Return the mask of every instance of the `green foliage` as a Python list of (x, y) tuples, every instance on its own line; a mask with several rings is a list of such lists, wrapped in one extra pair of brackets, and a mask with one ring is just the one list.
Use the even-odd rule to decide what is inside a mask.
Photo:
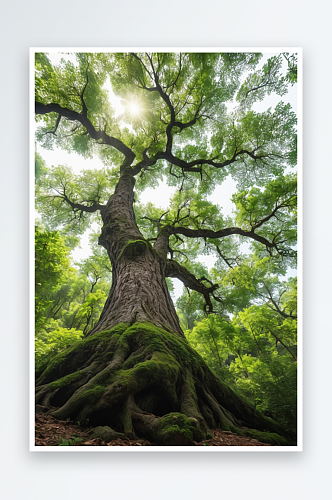
[(282, 76), (281, 70), (283, 59), (282, 53), (278, 55), (270, 57), (260, 70), (250, 73), (243, 84), (241, 86), (236, 98), (237, 101), (244, 102), (246, 106), (250, 106), (257, 100), (262, 101), (265, 96), (269, 95), (273, 92), (280, 96), (286, 95), (288, 82), (291, 81), (288, 76)]
[(35, 155), (35, 176), (36, 182), (38, 182), (42, 176), (46, 175), (47, 171), (46, 164), (45, 162), (39, 153), (36, 152)]
[[(97, 219), (93, 217), (93, 213), (86, 213), (83, 207), (92, 207), (96, 204), (104, 204), (114, 189), (115, 185), (115, 180), (109, 177), (106, 170), (83, 170), (80, 175), (75, 175), (70, 167), (63, 165), (58, 165), (47, 170), (47, 172), (39, 182), (36, 194), (36, 208), (41, 215), (43, 224), (49, 229), (59, 228), (70, 235), (80, 235)], [(70, 200), (72, 204), (71, 206), (66, 200)]]
[(68, 439), (63, 438), (60, 436), (58, 440), (58, 445), (61, 446), (76, 446), (77, 444), (78, 443), (83, 441), (83, 439), (81, 438), (79, 438), (73, 435), (72, 437), (67, 440)]
[(104, 305), (110, 285), (110, 279), (111, 271), (109, 263), (100, 249), (93, 249), (93, 256), (80, 263), (76, 263), (77, 269), (70, 267), (69, 250), (66, 244), (66, 240), (57, 232), (42, 231), (36, 227), (36, 249), (35, 272), (36, 288), (35, 311), (36, 334), (35, 343), (35, 353), (36, 369), (38, 369), (55, 355), (78, 341), (91, 329), (98, 319)]
[(35, 309), (36, 331), (42, 326), (44, 320), (43, 315), (44, 308), (50, 303), (50, 293), (59, 289), (60, 285), (65, 282), (70, 271), (68, 254), (70, 254), (58, 232), (41, 231), (37, 226), (35, 229)]
[(76, 317), (80, 324), (83, 318), (87, 319), (86, 327), (84, 329), (84, 334), (93, 314), (97, 318), (99, 318), (101, 312), (107, 297), (105, 293), (101, 290), (97, 290), (96, 292), (91, 292), (86, 299), (79, 309)]
[(47, 330), (45, 329), (40, 330), (36, 335), (35, 344), (35, 360), (36, 370), (38, 370), (41, 366), (49, 361), (52, 357), (81, 339), (83, 335), (82, 331), (75, 329), (70, 329), (54, 326), (50, 322)]
[(260, 293), (261, 289), (257, 281), (253, 279), (255, 274), (267, 269), (268, 261), (264, 261), (251, 268), (242, 266), (237, 273), (231, 269), (231, 279), (236, 280), (236, 285), (246, 295), (249, 286), (251, 300), (260, 297), (261, 305), (253, 305), (237, 312), (231, 320), (221, 316), (211, 315), (196, 322), (193, 329), (185, 332), (189, 342), (199, 353), (215, 373), (233, 387), (236, 392), (254, 405), (257, 409), (279, 421), (291, 432), (296, 432), (297, 406), (297, 368), (296, 357), (297, 335), (296, 306), (296, 279), (291, 278), (286, 282), (280, 282), (265, 275), (265, 295)]

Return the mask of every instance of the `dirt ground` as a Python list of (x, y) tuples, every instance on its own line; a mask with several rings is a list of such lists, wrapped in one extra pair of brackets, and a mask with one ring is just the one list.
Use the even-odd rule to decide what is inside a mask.
[[(156, 444), (152, 443), (145, 439), (117, 439), (107, 443), (99, 439), (91, 439), (87, 429), (83, 429), (79, 426), (71, 422), (61, 421), (57, 420), (43, 411), (45, 409), (39, 408), (40, 413), (36, 413), (35, 422), (35, 442), (36, 446), (127, 446), (156, 446)], [(200, 442), (194, 442), (195, 446), (272, 446), (258, 441), (258, 440), (247, 437), (242, 437), (229, 431), (211, 430), (214, 438)]]

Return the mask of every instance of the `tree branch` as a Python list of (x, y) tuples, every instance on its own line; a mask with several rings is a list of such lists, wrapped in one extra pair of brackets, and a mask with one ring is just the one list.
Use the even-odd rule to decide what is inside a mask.
[(122, 153), (125, 157), (125, 161), (122, 166), (122, 168), (129, 167), (135, 158), (135, 153), (120, 140), (109, 135), (103, 130), (96, 130), (90, 120), (85, 115), (61, 106), (56, 103), (44, 104), (36, 101), (35, 106), (35, 110), (36, 114), (45, 114), (53, 112), (71, 121), (79, 121), (86, 129), (91, 138), (113, 147)]
[(87, 117), (87, 107), (84, 98), (84, 93), (89, 82), (88, 75), (89, 62), (87, 59), (86, 76), (86, 82), (80, 94), (80, 98), (82, 103), (82, 115), (85, 117)]
[[(217, 284), (213, 284), (203, 276), (201, 279), (197, 279), (194, 275), (183, 266), (177, 262), (172, 260), (168, 260), (166, 266), (166, 277), (171, 277), (179, 279), (186, 287), (196, 291), (203, 295), (206, 303), (204, 307), (204, 311), (209, 314), (213, 312), (213, 307), (210, 296), (211, 294), (216, 301), (222, 302), (220, 298), (216, 297), (213, 292), (220, 286)], [(206, 286), (201, 282), (205, 280), (212, 285), (209, 287)]]
[(249, 231), (246, 231), (236, 227), (226, 228), (218, 231), (214, 231), (209, 229), (191, 229), (184, 227), (177, 227), (169, 226), (170, 234), (181, 234), (187, 237), (191, 238), (195, 238), (199, 237), (215, 239), (217, 238), (221, 238), (232, 235), (239, 235), (248, 237), (257, 241), (263, 244), (269, 248), (276, 248), (276, 243), (270, 241), (263, 237), (256, 234), (253, 230)]
[(105, 206), (100, 204), (96, 202), (94, 202), (91, 206), (87, 206), (80, 203), (76, 203), (71, 201), (68, 197), (65, 192), (65, 187), (62, 194), (60, 192), (56, 190), (59, 194), (59, 197), (63, 199), (70, 206), (74, 212), (79, 211), (83, 212), (92, 213), (96, 212), (98, 210), (102, 210)]
[(281, 310), (275, 300), (274, 300), (270, 291), (266, 284), (263, 281), (263, 284), (269, 296), (270, 301), (271, 301), (275, 308), (275, 311), (279, 313), (282, 317), (286, 318), (297, 319), (297, 316), (291, 315), (293, 314), (288, 314)]
[(292, 195), (292, 196), (283, 202), (278, 205), (276, 205), (273, 211), (267, 216), (255, 224), (253, 224), (252, 229), (254, 230), (256, 229), (272, 218), (273, 216), (277, 218), (276, 214), (279, 209), (284, 208), (291, 206), (292, 206), (292, 200), (296, 200), (296, 195)]

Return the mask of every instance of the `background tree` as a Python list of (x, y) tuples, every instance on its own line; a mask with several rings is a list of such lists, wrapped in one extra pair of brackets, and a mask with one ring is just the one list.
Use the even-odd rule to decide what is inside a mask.
[[(227, 297), (233, 310), (239, 311), (230, 319), (223, 314), (196, 319), (194, 328), (185, 332), (189, 342), (200, 354), (214, 372), (250, 403), (265, 414), (278, 420), (292, 433), (296, 433), (297, 393), (297, 358), (296, 345), (297, 319), (295, 314), (296, 308), (296, 279), (290, 278), (287, 283), (268, 276), (268, 264), (265, 259), (253, 270), (248, 280), (248, 271), (243, 265), (241, 269), (245, 275), (241, 280), (237, 272), (237, 279), (237, 298), (242, 293), (242, 301), (234, 305), (234, 294)], [(261, 272), (264, 268), (264, 284), (253, 275)], [(234, 281), (233, 270), (229, 273)], [(243, 308), (245, 301), (247, 307)]]
[[(98, 244), (104, 247), (111, 262), (112, 274), (111, 290), (97, 324), (87, 333), (95, 301), (90, 298), (85, 307), (87, 339), (58, 355), (39, 375), (37, 393), (37, 401), (61, 407), (52, 413), (59, 418), (73, 417), (86, 424), (107, 423), (129, 435), (139, 433), (165, 444), (186, 444), (208, 435), (208, 428), (248, 427), (273, 430), (280, 428), (238, 397), (210, 371), (186, 340), (167, 288), (166, 277), (178, 278), (190, 289), (204, 297), (204, 312), (210, 314), (224, 303), (223, 291), (194, 260), (201, 253), (214, 251), (227, 263), (236, 262), (232, 240), (237, 236), (250, 241), (259, 258), (268, 255), (283, 262), (284, 267), (291, 264), (295, 256), (296, 179), (287, 171), (296, 165), (296, 118), (289, 105), (281, 102), (274, 108), (258, 114), (250, 109), (254, 100), (272, 92), (283, 95), (290, 80), (280, 74), (282, 55), (270, 58), (261, 71), (253, 71), (261, 56), (255, 53), (210, 54), (139, 53), (135, 54), (76, 54), (77, 64), (65, 60), (54, 68), (45, 54), (36, 54), (36, 116), (41, 124), (36, 137), (46, 149), (58, 144), (69, 151), (74, 150), (86, 157), (97, 155), (105, 162), (105, 169), (98, 172), (86, 171), (78, 178), (68, 167), (56, 166), (46, 175), (39, 189), (37, 206), (49, 228), (59, 228), (65, 233), (82, 234), (97, 214), (103, 222)], [(163, 177), (178, 189), (165, 213), (152, 206), (140, 207), (134, 201), (146, 186), (155, 186)], [(208, 194), (228, 176), (236, 179), (239, 191), (234, 198), (236, 206), (235, 220), (223, 216), (217, 206), (208, 201)], [(107, 78), (126, 105), (125, 119), (130, 122), (130, 128), (121, 126), (121, 119), (115, 117), (104, 87)], [(229, 114), (225, 102), (237, 99), (239, 107)], [(242, 84), (240, 78), (245, 72), (249, 73)]]

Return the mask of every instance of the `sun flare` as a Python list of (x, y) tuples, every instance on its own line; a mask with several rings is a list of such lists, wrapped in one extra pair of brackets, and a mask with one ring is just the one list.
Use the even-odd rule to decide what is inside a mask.
[(136, 116), (140, 113), (141, 109), (138, 103), (136, 102), (133, 102), (129, 103), (129, 110), (131, 114), (131, 115)]

